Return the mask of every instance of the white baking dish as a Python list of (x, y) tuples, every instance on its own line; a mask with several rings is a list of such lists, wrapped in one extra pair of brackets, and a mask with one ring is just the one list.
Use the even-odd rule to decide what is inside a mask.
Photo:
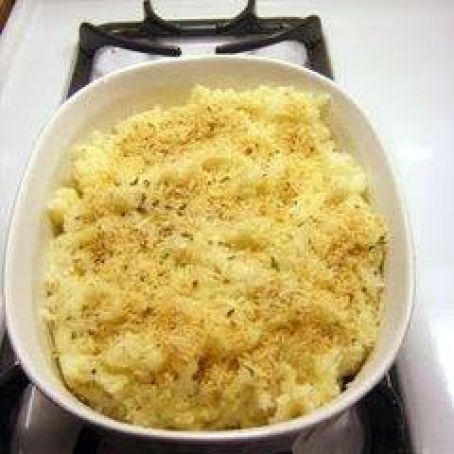
[[(13, 346), (28, 376), (47, 396), (70, 412), (105, 429), (118, 431), (127, 435), (145, 437), (157, 442), (214, 447), (237, 450), (243, 442), (256, 447), (255, 453), (266, 448), (286, 450), (296, 434), (337, 415), (353, 404), (371, 389), (390, 367), (402, 342), (410, 318), (413, 295), (413, 254), (408, 223), (403, 203), (387, 154), (364, 113), (346, 93), (331, 81), (304, 68), (256, 57), (217, 56), (213, 57), (169, 59), (132, 67), (113, 73), (87, 86), (63, 104), (49, 123), (37, 142), (19, 191), (10, 227), (5, 264), (5, 293), (7, 326)], [(329, 404), (307, 415), (287, 422), (250, 429), (209, 432), (185, 432), (146, 428), (118, 422), (94, 411), (79, 401), (65, 388), (52, 363), (48, 344), (45, 340), (38, 312), (40, 304), (37, 288), (41, 271), (40, 256), (49, 227), (45, 218), (45, 205), (53, 188), (57, 186), (71, 145), (87, 136), (91, 130), (105, 128), (121, 118), (159, 103), (165, 105), (177, 103), (185, 98), (193, 84), (202, 84), (214, 87), (231, 87), (239, 89), (261, 85), (289, 85), (305, 89), (328, 92), (332, 97), (332, 127), (340, 144), (352, 152), (370, 175), (376, 205), (386, 215), (390, 228), (390, 245), (386, 265), (385, 307), (380, 337), (375, 350), (347, 390)]]

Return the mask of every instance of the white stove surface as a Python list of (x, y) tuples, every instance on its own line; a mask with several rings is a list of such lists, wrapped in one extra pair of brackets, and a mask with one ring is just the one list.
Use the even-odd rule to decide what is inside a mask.
[[(412, 324), (398, 360), (398, 364), (415, 453), (449, 454), (454, 451), (454, 364), (451, 350), (454, 343), (454, 248), (449, 236), (454, 229), (454, 203), (449, 199), (454, 190), (454, 179), (451, 175), (454, 164), (454, 64), (451, 57), (454, 44), (454, 1), (406, 0), (357, 2), (352, 0), (326, 1), (258, 0), (258, 15), (266, 16), (317, 14), (321, 17), (336, 80), (357, 99), (370, 116), (385, 143), (400, 175), (412, 223), (417, 256), (417, 300)], [(76, 49), (79, 24), (85, 20), (96, 23), (125, 20), (139, 20), (142, 14), (140, 1), (112, 0), (18, 0), (0, 42), (0, 249), (3, 254), (9, 214), (20, 178), (37, 134), (65, 97)], [(154, 2), (157, 12), (165, 17), (233, 17), (245, 3), (237, 0), (224, 3), (207, 0), (162, 0)], [(107, 49), (98, 56), (95, 77), (109, 71), (114, 49)], [(114, 57), (128, 63), (144, 57), (133, 52)], [(209, 46), (198, 42), (187, 52), (209, 53)], [(289, 47), (285, 50), (299, 59), (298, 49)], [(276, 46), (268, 50), (277, 57), (283, 50)], [(56, 419), (63, 429), (65, 423), (63, 417)], [(38, 397), (30, 402), (45, 404)], [(2, 327), (0, 310), (0, 336)]]
[[(150, 55), (109, 46), (99, 50), (94, 57), (94, 63), (92, 73), (92, 80), (103, 76), (115, 70), (132, 65), (164, 58), (176, 58), (174, 57), (166, 57), (154, 55)], [(257, 50), (245, 52), (243, 54), (260, 56), (290, 62), (301, 65), (305, 64), (307, 57), (304, 46), (300, 43), (292, 41), (287, 41), (265, 47)], [(180, 40), (166, 41), (166, 45), (176, 45), (180, 47), (182, 51), (182, 56), (213, 55), (215, 46), (225, 43), (227, 40), (213, 39), (202, 37), (196, 37), (188, 39), (186, 37)]]

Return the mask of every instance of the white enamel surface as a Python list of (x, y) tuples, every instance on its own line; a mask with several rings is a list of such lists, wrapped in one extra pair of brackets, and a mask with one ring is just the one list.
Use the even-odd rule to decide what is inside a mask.
[[(271, 436), (277, 434), (284, 435), (320, 422), (343, 410), (365, 394), (382, 376), (394, 359), (405, 332), (411, 308), (413, 286), (411, 245), (404, 211), (386, 155), (372, 128), (357, 106), (330, 81), (298, 66), (286, 65), (265, 59), (238, 57), (207, 57), (202, 59), (168, 60), (132, 67), (99, 79), (63, 104), (46, 128), (38, 141), (20, 189), (11, 224), (6, 253), (5, 270), (5, 290), (6, 318), (11, 341), (25, 370), (37, 385), (53, 400), (77, 415), (101, 425), (134, 434), (169, 439), (204, 440), (251, 439)], [(64, 388), (50, 362), (50, 353), (43, 342), (38, 321), (39, 298), (35, 289), (41, 268), (40, 258), (45, 232), (45, 206), (69, 147), (86, 136), (90, 131), (112, 125), (116, 120), (159, 103), (164, 104), (181, 102), (195, 84), (217, 87), (247, 88), (261, 85), (291, 85), (306, 90), (328, 92), (332, 98), (332, 125), (335, 135), (348, 138), (350, 148), (371, 177), (377, 204), (387, 218), (391, 233), (390, 245), (386, 268), (385, 307), (382, 331), (375, 350), (347, 391), (331, 404), (302, 418), (273, 426), (240, 431), (193, 433), (147, 429), (126, 425), (109, 419), (84, 406)]]
[[(451, 56), (454, 45), (454, 3), (450, 0), (396, 0), (392, 2), (343, 0), (335, 1), (257, 0), (260, 15), (303, 15), (315, 12), (322, 18), (336, 80), (351, 93), (370, 114), (397, 167), (409, 208), (418, 260), (417, 300), (411, 326), (398, 361), (415, 452), (450, 454), (454, 445), (454, 374), (451, 347), (454, 343), (453, 283), (454, 259), (451, 234), (454, 229), (454, 212), (451, 196), (454, 190), (454, 180), (451, 175), (454, 164), (454, 129), (451, 122), (454, 115), (454, 64)], [(30, 153), (32, 143), (42, 126), (63, 99), (77, 39), (77, 26), (83, 19), (99, 23), (114, 20), (129, 20), (140, 17), (140, 2), (122, 0), (17, 0), (14, 12), (0, 40), (0, 192), (0, 251), (3, 251), (8, 215), (21, 173)], [(165, 16), (232, 16), (242, 7), (244, 1), (215, 2), (208, 0), (156, 0), (157, 10)]]

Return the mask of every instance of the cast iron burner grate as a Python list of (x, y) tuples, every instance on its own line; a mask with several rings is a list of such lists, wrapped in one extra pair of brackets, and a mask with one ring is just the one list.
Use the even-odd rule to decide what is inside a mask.
[[(96, 52), (105, 47), (116, 47), (155, 56), (178, 57), (183, 53), (178, 45), (166, 44), (166, 40), (196, 37), (206, 37), (227, 38), (227, 43), (216, 46), (214, 50), (216, 54), (231, 54), (248, 52), (286, 41), (297, 41), (303, 45), (307, 53), (306, 66), (327, 77), (334, 78), (331, 67), (319, 17), (314, 15), (303, 18), (292, 17), (260, 18), (256, 15), (255, 0), (249, 0), (244, 10), (232, 19), (175, 20), (167, 22), (156, 14), (149, 0), (143, 2), (145, 18), (139, 22), (122, 22), (97, 25), (82, 23), (79, 30), (79, 43), (77, 57), (68, 91), (68, 98), (91, 81)], [(412, 452), (406, 425), (404, 413), (394, 368), (364, 399), (356, 405), (365, 432), (364, 454), (408, 454)], [(21, 395), (28, 381), (18, 363), (14, 363), (14, 357), (6, 340), (0, 353), (0, 404), (2, 410), (0, 417), (0, 452), (10, 453), (10, 440)], [(103, 436), (90, 426), (84, 426), (80, 432), (73, 454), (97, 454), (102, 443)], [(15, 365), (8, 368), (6, 363)]]
[(90, 82), (95, 53), (103, 47), (112, 46), (153, 55), (177, 57), (182, 53), (180, 46), (162, 43), (167, 39), (187, 37), (200, 37), (235, 38), (234, 42), (219, 45), (214, 48), (216, 54), (232, 54), (250, 51), (286, 41), (296, 41), (301, 43), (307, 51), (308, 68), (332, 78), (332, 71), (319, 17), (313, 15), (305, 18), (288, 17), (276, 18), (258, 18), (255, 12), (255, 0), (249, 0), (245, 9), (233, 19), (217, 19), (165, 21), (156, 14), (149, 0), (144, 2), (144, 19), (140, 22), (126, 22), (95, 25), (84, 23), (80, 24), (78, 54), (68, 92), (68, 97)]

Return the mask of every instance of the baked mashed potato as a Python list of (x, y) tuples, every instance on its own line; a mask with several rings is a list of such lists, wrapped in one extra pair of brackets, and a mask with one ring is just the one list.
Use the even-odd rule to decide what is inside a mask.
[(370, 204), (367, 176), (352, 156), (337, 147), (327, 123), (329, 96), (283, 88), (262, 87), (242, 92), (195, 87), (184, 105), (165, 109), (158, 107), (123, 120), (107, 133), (97, 133), (75, 149), (69, 184), (55, 191), (47, 209), (56, 233), (47, 246), (44, 283), (46, 298), (44, 316), (52, 338), (55, 359), (67, 388), (93, 409), (119, 420), (143, 426), (185, 430), (232, 429), (270, 424), (303, 415), (339, 396), (346, 381), (357, 373), (376, 343), (380, 319), (387, 229), (383, 219)]

